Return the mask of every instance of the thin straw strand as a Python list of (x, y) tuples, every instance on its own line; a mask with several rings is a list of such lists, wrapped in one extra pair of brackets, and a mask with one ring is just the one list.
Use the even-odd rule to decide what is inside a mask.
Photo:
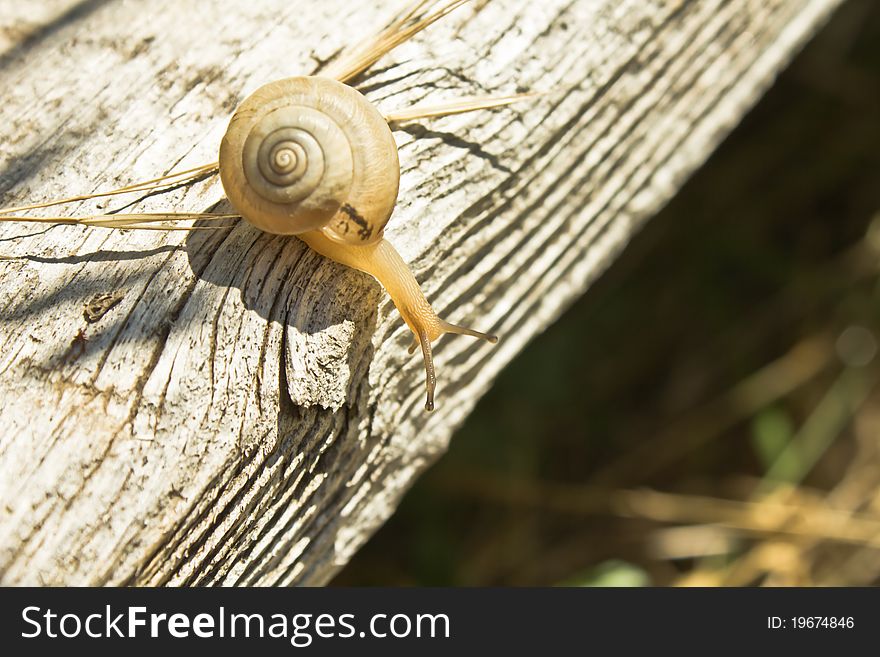
[(420, 105), (398, 110), (385, 114), (386, 121), (390, 124), (395, 124), (418, 119), (445, 116), (499, 107), (545, 95), (545, 92), (528, 92), (514, 95), (495, 97), (486, 96), (460, 99), (455, 101), (433, 105)]
[[(185, 184), (206, 176), (213, 175), (219, 171), (219, 164), (215, 162), (172, 174), (149, 180), (136, 183), (109, 191), (80, 195), (38, 203), (4, 208), (0, 208), (0, 215), (6, 215), (18, 212), (49, 207), (77, 202), (97, 198), (136, 192), (150, 192)], [(1, 216), (0, 220), (5, 220)]]
[(213, 221), (217, 220), (239, 218), (239, 214), (201, 213), (147, 213), (121, 214), (91, 215), (83, 217), (72, 217), (54, 216), (48, 217), (4, 216), (0, 217), (0, 222), (14, 222), (37, 223), (60, 225), (82, 225), (92, 227), (98, 227), (120, 229), (172, 230), (193, 230), (226, 228), (230, 226), (180, 226), (170, 223), (176, 221), (203, 220)]
[(321, 75), (334, 78), (342, 82), (348, 82), (368, 68), (386, 54), (451, 12), (469, 2), (471, 0), (450, 0), (441, 5), (439, 9), (421, 18), (415, 18), (430, 4), (429, 0), (419, 0), (378, 34), (367, 38), (342, 55), (340, 59), (331, 63)]

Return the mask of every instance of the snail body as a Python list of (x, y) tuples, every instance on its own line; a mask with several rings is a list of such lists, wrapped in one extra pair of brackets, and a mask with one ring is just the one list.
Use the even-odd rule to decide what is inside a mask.
[(315, 75), (279, 80), (260, 88), (238, 106), (220, 146), (219, 169), (223, 187), (233, 207), (250, 223), (269, 233), (298, 236), (319, 254), (374, 276), (386, 289), (422, 349), (426, 369), (427, 409), (432, 411), (435, 381), (430, 343), (444, 333), (465, 334), (495, 342), (498, 338), (446, 322), (436, 315), (402, 257), (382, 235), (397, 200), (400, 170), (397, 147), (387, 121), (361, 93), (339, 81)]

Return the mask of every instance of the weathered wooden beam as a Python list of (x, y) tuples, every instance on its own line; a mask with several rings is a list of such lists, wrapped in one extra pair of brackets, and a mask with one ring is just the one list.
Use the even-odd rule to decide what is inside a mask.
[[(497, 347), (448, 336), (437, 344), (438, 410), (424, 413), (422, 357), (405, 352), (411, 338), (391, 303), (374, 280), (317, 256), (296, 239), (270, 236), (242, 223), (230, 231), (182, 233), (118, 232), (69, 226), (0, 225), (0, 571), (4, 584), (284, 584), (325, 582), (391, 513), (407, 486), (435, 459), (499, 370), (575, 299), (736, 123), (838, 2), (831, 0), (648, 2), (598, 0), (492, 1), (460, 9), (382, 61), (358, 86), (384, 110), (490, 92), (551, 91), (533, 102), (488, 112), (421, 121), (396, 132), (403, 168), (400, 201), (386, 234), (411, 264), (439, 314), (503, 336)], [(279, 77), (312, 72), (339, 49), (385, 23), (398, 8), (330, 0), (315, 3), (153, 0), (149, 3), (49, 0), (37, 6), (0, 0), (0, 202), (8, 204), (94, 191), (214, 160), (222, 131), (237, 103), (257, 87)], [(222, 189), (213, 179), (139, 202), (138, 211), (205, 211), (221, 201)], [(120, 206), (109, 202), (73, 208), (77, 213)]]

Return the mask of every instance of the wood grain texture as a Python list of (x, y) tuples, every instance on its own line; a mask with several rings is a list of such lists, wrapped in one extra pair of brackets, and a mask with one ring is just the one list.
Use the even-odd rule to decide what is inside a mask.
[[(325, 582), (390, 514), (413, 479), (445, 450), (448, 440), (501, 368), (585, 289), (645, 219), (662, 205), (730, 130), (836, 4), (835, 0), (700, 1), (495, 0), (457, 11), (382, 61), (357, 84), (383, 110), (485, 93), (552, 90), (537, 101), (488, 112), (421, 121), (396, 132), (402, 164), (401, 199), (386, 233), (412, 267), (441, 317), (502, 335), (497, 347), (447, 335), (437, 343), (438, 411), (426, 415), (421, 357), (405, 352), (411, 336), (375, 281), (311, 253), (298, 239), (269, 236), (243, 224), (224, 232), (166, 233), (0, 224), (0, 526), (0, 569), (3, 584), (315, 584)], [(211, 161), (236, 103), (260, 85), (286, 75), (310, 73), (345, 45), (390, 20), (395, 7), (333, 0), (312, 3), (173, 0), (46, 0), (39, 5), (0, 0), (0, 203), (10, 204), (98, 190)], [(216, 178), (138, 202), (137, 211), (199, 211), (226, 207)], [(74, 207), (72, 213), (121, 206), (110, 202)]]

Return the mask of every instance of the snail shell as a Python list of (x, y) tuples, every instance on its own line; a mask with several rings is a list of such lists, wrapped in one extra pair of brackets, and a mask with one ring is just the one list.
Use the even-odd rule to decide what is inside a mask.
[(262, 230), (278, 234), (296, 234), (318, 229), (334, 241), (350, 244), (369, 244), (378, 241), (395, 205), (398, 192), (400, 170), (396, 144), (385, 119), (363, 95), (349, 86), (328, 78), (314, 77), (294, 77), (266, 84), (241, 103), (231, 120), (220, 147), (220, 175), (224, 189), (231, 203), (244, 218)]

